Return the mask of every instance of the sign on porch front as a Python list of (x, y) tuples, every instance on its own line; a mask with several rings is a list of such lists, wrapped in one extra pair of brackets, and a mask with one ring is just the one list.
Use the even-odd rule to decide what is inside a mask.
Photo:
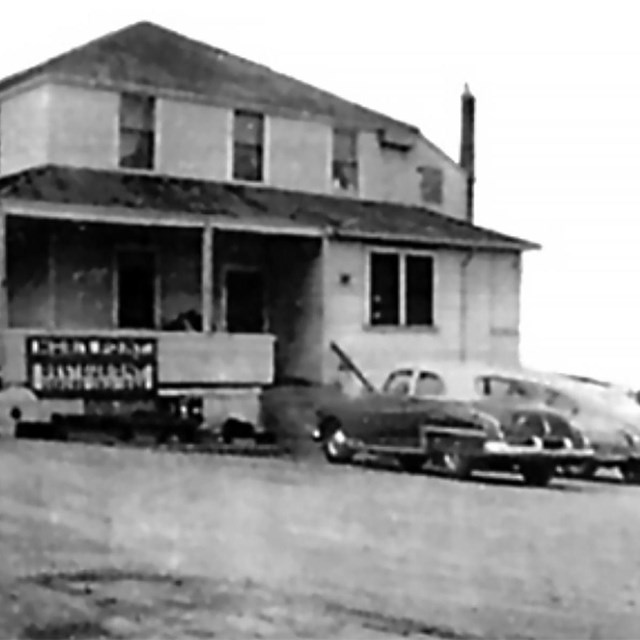
[(79, 336), (67, 337), (40, 336), (28, 337), (26, 347), (28, 376), (31, 388), (41, 396), (57, 397), (103, 397), (146, 396), (155, 393), (157, 377), (157, 341), (152, 338), (122, 337), (95, 337)]

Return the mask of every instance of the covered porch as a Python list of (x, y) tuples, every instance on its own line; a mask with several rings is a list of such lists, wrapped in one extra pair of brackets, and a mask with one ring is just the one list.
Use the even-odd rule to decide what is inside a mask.
[(271, 383), (275, 378), (320, 376), (318, 350), (321, 344), (322, 239), (319, 230), (221, 222), (210, 216), (155, 215), (126, 211), (104, 213), (86, 206), (5, 205), (1, 218), (0, 248), (3, 270), (1, 335), (3, 384), (30, 385), (27, 346), (29, 338), (152, 338), (157, 346), (157, 387), (160, 393), (213, 389), (260, 387)]

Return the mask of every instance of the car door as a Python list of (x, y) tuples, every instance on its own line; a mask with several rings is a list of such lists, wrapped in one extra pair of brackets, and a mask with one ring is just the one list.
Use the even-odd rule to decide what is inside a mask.
[(407, 408), (412, 390), (414, 377), (414, 370), (404, 368), (394, 371), (389, 375), (380, 393), (372, 397), (361, 410), (359, 431), (358, 435), (365, 443), (376, 446), (395, 447), (407, 446), (416, 440), (407, 430)]

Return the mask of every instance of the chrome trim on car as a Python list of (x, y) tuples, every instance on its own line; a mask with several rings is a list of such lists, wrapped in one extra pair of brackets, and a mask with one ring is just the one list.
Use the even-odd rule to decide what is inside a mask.
[(594, 453), (592, 449), (582, 449), (578, 450), (572, 447), (568, 447), (559, 449), (552, 449), (544, 448), (542, 441), (539, 439), (534, 439), (538, 441), (531, 445), (513, 445), (500, 441), (489, 441), (484, 443), (483, 448), (484, 452), (491, 455), (522, 456), (533, 456), (552, 459), (555, 458), (590, 458)]

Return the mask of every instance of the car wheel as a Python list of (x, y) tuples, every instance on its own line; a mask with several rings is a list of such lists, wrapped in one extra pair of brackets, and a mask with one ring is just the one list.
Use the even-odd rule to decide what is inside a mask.
[(332, 429), (326, 437), (323, 444), (323, 449), (326, 459), (333, 464), (342, 464), (350, 462), (352, 460), (354, 453), (348, 446), (346, 437), (339, 423), (332, 423)]
[(563, 467), (565, 475), (570, 478), (587, 480), (593, 478), (597, 472), (598, 466), (597, 464), (591, 461), (587, 461), (580, 464), (571, 465)]
[(554, 473), (553, 467), (549, 465), (537, 464), (526, 464), (521, 466), (520, 471), (526, 485), (542, 487), (547, 486), (553, 477)]
[(462, 452), (462, 448), (459, 442), (454, 442), (447, 450), (443, 451), (441, 456), (442, 464), (446, 471), (453, 477), (462, 480), (470, 478), (473, 472), (472, 461)]
[(408, 473), (419, 473), (423, 469), (425, 462), (424, 458), (420, 456), (410, 455), (403, 455), (396, 458), (398, 463), (402, 470)]
[(620, 467), (621, 474), (625, 482), (629, 484), (640, 484), (640, 463), (636, 462), (628, 462)]

